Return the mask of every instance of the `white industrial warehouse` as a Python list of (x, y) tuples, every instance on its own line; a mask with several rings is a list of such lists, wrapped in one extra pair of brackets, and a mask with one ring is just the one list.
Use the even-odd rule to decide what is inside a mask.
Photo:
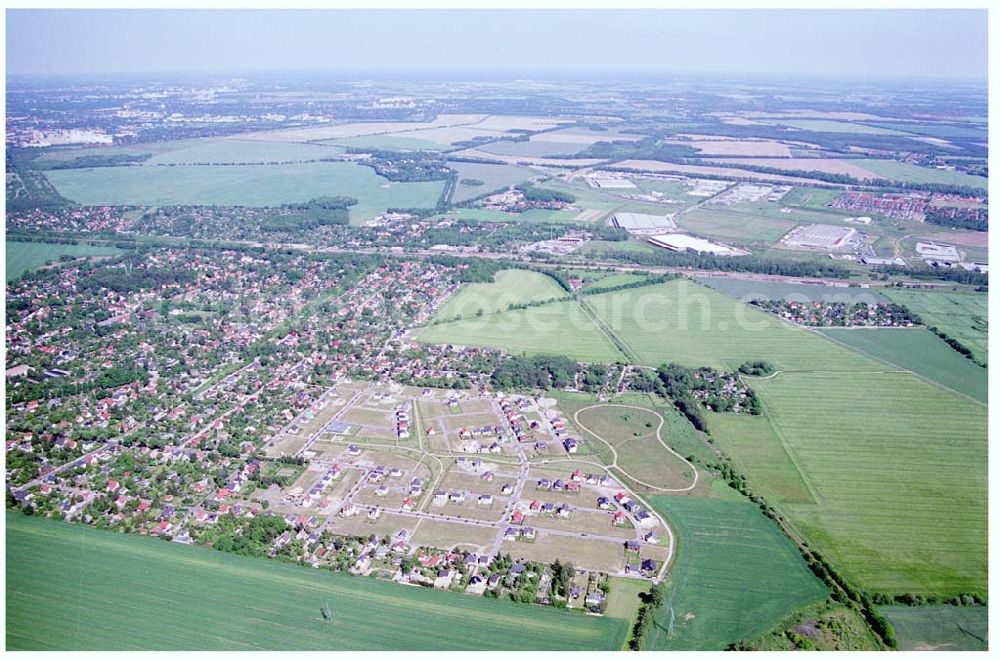
[(685, 234), (662, 234), (650, 236), (648, 242), (659, 247), (679, 252), (687, 251), (708, 253), (719, 256), (736, 256), (748, 254), (746, 251)]
[(612, 218), (612, 223), (614, 227), (626, 230), (631, 234), (652, 234), (672, 231), (677, 228), (672, 215), (654, 215), (626, 212), (617, 212)]

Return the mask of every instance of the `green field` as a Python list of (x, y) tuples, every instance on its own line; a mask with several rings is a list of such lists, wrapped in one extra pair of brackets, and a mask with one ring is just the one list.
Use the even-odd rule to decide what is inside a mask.
[(806, 131), (834, 133), (844, 133), (864, 135), (907, 135), (908, 133), (890, 128), (883, 128), (856, 123), (830, 120), (808, 119), (796, 120), (777, 119), (765, 121), (766, 123), (777, 124), (791, 127)]
[[(435, 650), (619, 650), (631, 622), (611, 617), (597, 618), (542, 607), (473, 597), (349, 576), (267, 560), (242, 557), (135, 536), (112, 533), (8, 512), (6, 518), (6, 644), (7, 650)], [(333, 614), (333, 623), (325, 623), (320, 612), (326, 602)]]
[(956, 171), (941, 170), (913, 165), (890, 160), (874, 160), (864, 159), (857, 161), (857, 164), (882, 178), (898, 181), (917, 183), (933, 183), (974, 187), (986, 191), (989, 182), (986, 177), (975, 176)]
[[(773, 522), (762, 515), (756, 506), (745, 500), (722, 500), (675, 496), (655, 496), (648, 498), (653, 507), (666, 517), (678, 534), (678, 553), (666, 591), (665, 607), (657, 613), (655, 625), (646, 639), (645, 650), (722, 650), (731, 643), (758, 635), (768, 630), (795, 608), (825, 598), (828, 590), (807, 568), (798, 551)], [(675, 615), (673, 636), (668, 635), (671, 606)]]
[(841, 190), (834, 190), (813, 188), (796, 186), (783, 197), (780, 203), (784, 206), (795, 206), (814, 209), (827, 209), (829, 203), (842, 194)]
[(681, 228), (705, 237), (749, 245), (765, 243), (772, 244), (778, 241), (798, 223), (790, 215), (780, 219), (760, 215), (707, 206), (695, 210), (678, 217), (678, 223)]
[(722, 441), (726, 449), (745, 465), (751, 482), (778, 494), (787, 480), (805, 478), (818, 503), (781, 502), (781, 507), (798, 530), (852, 580), (865, 589), (884, 592), (941, 595), (985, 591), (987, 560), (986, 518), (987, 460), (986, 407), (906, 373), (840, 373), (800, 372), (749, 381), (763, 400), (766, 414), (799, 470), (768, 466), (767, 459), (756, 460), (755, 434), (743, 439), (736, 433)]
[(646, 280), (648, 276), (625, 273), (611, 274), (589, 283), (583, 287), (582, 291), (632, 284)]
[(935, 326), (968, 347), (977, 358), (985, 362), (988, 357), (988, 295), (984, 293), (941, 292), (891, 288), (885, 290), (885, 294), (893, 301), (904, 305), (919, 316), (925, 325)]
[(515, 353), (561, 355), (583, 361), (614, 362), (624, 359), (610, 339), (600, 330), (575, 301), (564, 301), (526, 309), (501, 312), (496, 314), (427, 326), (419, 331), (417, 339), (425, 343), (496, 347)]
[(744, 474), (751, 475), (762, 494), (769, 499), (785, 503), (806, 504), (815, 504), (816, 501), (800, 471), (767, 417), (706, 412), (713, 439), (732, 459), (738, 469)]
[(545, 222), (566, 223), (573, 222), (578, 213), (577, 211), (545, 209), (530, 209), (522, 213), (508, 213), (494, 209), (480, 208), (456, 208), (449, 211), (446, 215), (448, 217), (466, 220), (510, 222)]
[(116, 255), (122, 251), (118, 248), (107, 246), (45, 243), (14, 241), (8, 240), (5, 244), (6, 274), (6, 281), (13, 281), (25, 273), (55, 261), (64, 255), (75, 257), (106, 255)]
[(835, 369), (839, 371), (872, 369), (872, 362), (813, 333), (784, 322), (773, 316), (684, 278), (679, 278), (662, 284), (585, 297), (586, 302), (591, 304), (604, 321), (644, 364), (655, 367), (672, 360), (690, 367), (706, 366), (721, 369), (734, 369), (747, 360), (768, 359), (780, 369)]
[(517, 142), (506, 140), (481, 145), (478, 149), (485, 152), (499, 155), (527, 157), (570, 156), (577, 154), (584, 150), (588, 145), (557, 142), (531, 141)]
[[(452, 200), (454, 202), (460, 202), (521, 183), (537, 175), (534, 171), (519, 166), (453, 161), (448, 161), (448, 166), (459, 174)], [(470, 186), (460, 183), (464, 179), (471, 179), (483, 181), (483, 186)]]
[(457, 317), (474, 317), (481, 309), (483, 314), (491, 314), (508, 309), (508, 305), (550, 300), (564, 297), (569, 294), (552, 278), (541, 273), (523, 270), (505, 270), (497, 273), (492, 283), (472, 283), (463, 285), (459, 292), (445, 303), (435, 314), (435, 320), (451, 320)]
[(943, 605), (939, 606), (885, 606), (878, 608), (891, 622), (895, 630), (900, 650), (907, 651), (986, 651), (988, 646), (988, 609), (984, 607), (958, 607)]
[(411, 150), (435, 150), (439, 151), (453, 149), (451, 145), (420, 138), (410, 137), (404, 134), (369, 135), (321, 141), (317, 144), (345, 147), (352, 147), (361, 149), (392, 150), (406, 151)]
[(988, 396), (988, 372), (951, 348), (942, 340), (925, 328), (827, 328), (819, 330), (822, 334), (877, 358), (913, 372), (986, 403)]
[(356, 197), (360, 202), (350, 210), (352, 223), (369, 219), (391, 207), (428, 208), (435, 206), (443, 188), (444, 182), (394, 183), (377, 175), (368, 167), (348, 162), (318, 162), (283, 165), (157, 167), (153, 166), (111, 167), (48, 171), (46, 175), (61, 194), (84, 205), (131, 204), (154, 206), (176, 204), (267, 206), (306, 201), (314, 197), (344, 195)]
[(853, 287), (842, 287), (753, 280), (749, 279), (738, 279), (731, 277), (697, 277), (698, 282), (742, 301), (782, 299), (802, 301), (847, 302), (884, 303), (889, 301), (880, 293), (881, 289)]

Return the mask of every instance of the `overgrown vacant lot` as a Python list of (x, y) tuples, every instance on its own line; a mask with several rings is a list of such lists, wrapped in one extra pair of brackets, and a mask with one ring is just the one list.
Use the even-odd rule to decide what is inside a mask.
[(375, 174), (371, 168), (348, 162), (316, 162), (281, 165), (260, 165), (157, 167), (153, 166), (109, 167), (48, 171), (46, 175), (62, 196), (85, 205), (128, 204), (149, 205), (188, 204), (264, 206), (307, 201), (315, 197), (343, 195), (358, 198), (358, 205), (351, 207), (351, 219), (355, 222), (365, 221), (389, 208), (429, 208), (435, 206), (443, 188), (443, 182), (393, 183)]
[[(862, 588), (884, 592), (952, 595), (986, 590), (987, 560), (987, 506), (984, 494), (987, 487), (987, 408), (906, 373), (784, 373), (768, 379), (756, 379), (751, 382), (764, 401), (766, 412), (817, 497), (817, 504), (783, 503), (782, 508), (806, 537)], [(747, 462), (750, 479), (779, 494), (783, 480), (797, 477), (792, 471), (756, 468)], [(745, 450), (737, 448), (738, 437), (725, 444), (737, 457), (755, 451), (750, 437)]]
[(465, 317), (476, 316), (480, 309), (485, 315), (507, 310), (509, 305), (549, 300), (566, 296), (567, 292), (550, 277), (537, 272), (521, 270), (505, 270), (496, 274), (493, 282), (465, 284), (458, 293), (439, 309), (434, 318), (440, 320), (450, 320), (457, 316)]
[(904, 305), (917, 314), (926, 325), (936, 327), (966, 345), (978, 359), (986, 361), (988, 357), (988, 295), (983, 293), (942, 292), (890, 288), (885, 290), (886, 295), (894, 301)]
[[(644, 646), (645, 650), (721, 650), (731, 643), (758, 635), (769, 629), (796, 607), (825, 598), (828, 592), (824, 585), (809, 571), (797, 550), (772, 521), (763, 516), (755, 505), (743, 499), (709, 499), (680, 496), (652, 496), (649, 502), (669, 520), (679, 536), (678, 556), (666, 592), (665, 605), (659, 612)], [(668, 635), (671, 607), (674, 612), (674, 635)]]
[[(610, 617), (596, 618), (541, 607), (472, 597), (347, 576), (270, 561), (243, 557), (128, 535), (121, 535), (8, 512), (6, 542), (7, 649), (12, 650), (566, 650), (618, 650), (624, 641), (630, 622)], [(320, 611), (328, 602), (334, 622), (324, 622)]]
[(507, 311), (481, 317), (472, 317), (457, 321), (428, 326), (419, 331), (418, 339), (426, 343), (497, 347), (516, 353), (562, 355), (579, 360), (603, 362), (615, 362), (624, 359), (612, 342), (593, 322), (575, 301), (564, 301), (520, 310)]
[(720, 369), (734, 369), (747, 360), (765, 359), (786, 370), (869, 370), (882, 367), (815, 334), (784, 322), (773, 316), (683, 278), (657, 285), (591, 296), (586, 298), (605, 322), (644, 364), (654, 366), (673, 361), (692, 367), (708, 366)]
[(825, 335), (875, 357), (909, 370), (986, 403), (988, 391), (988, 372), (949, 347), (945, 342), (925, 328), (862, 328), (858, 329), (828, 328), (820, 331)]
[(118, 248), (107, 246), (80, 245), (11, 241), (6, 241), (5, 245), (6, 265), (6, 278), (8, 282), (18, 278), (23, 274), (57, 260), (64, 255), (76, 257), (104, 255), (114, 255), (120, 252)]

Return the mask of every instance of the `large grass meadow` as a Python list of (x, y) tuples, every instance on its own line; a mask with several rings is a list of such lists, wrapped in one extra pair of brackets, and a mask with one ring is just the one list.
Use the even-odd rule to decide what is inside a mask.
[[(666, 591), (665, 606), (657, 613), (655, 623), (645, 641), (644, 650), (722, 650), (732, 643), (758, 635), (769, 629), (795, 608), (825, 598), (829, 591), (808, 569), (793, 543), (749, 501), (738, 499), (712, 499), (681, 496), (654, 496), (649, 498), (653, 507), (665, 516), (678, 535), (678, 553)], [(668, 634), (672, 607), (674, 615), (673, 635)]]
[[(494, 164), (454, 161), (449, 161), (447, 166), (457, 172), (458, 180), (452, 198), (452, 202), (461, 202), (513, 185), (521, 183), (537, 175), (537, 172), (524, 167), (502, 164)], [(463, 180), (470, 180), (483, 181), (482, 185), (467, 185), (462, 183)]]
[[(131, 535), (124, 535), (8, 512), (6, 516), (6, 649), (11, 650), (283, 650), (619, 650), (624, 642), (631, 622), (611, 617), (598, 618), (536, 606), (474, 597), (344, 575), (267, 560), (243, 557)], [(326, 602), (333, 615), (332, 624), (324, 621), (320, 611)]]
[(872, 356), (913, 372), (938, 383), (986, 403), (988, 396), (988, 371), (961, 355), (950, 347), (941, 339), (925, 328), (827, 328), (820, 331), (826, 336)]
[(753, 464), (753, 437), (735, 433), (722, 445), (747, 463), (750, 480), (773, 492), (780, 492), (785, 480), (805, 478), (817, 503), (781, 502), (781, 506), (798, 530), (862, 588), (883, 592), (946, 595), (986, 590), (987, 566), (987, 407), (905, 373), (785, 373), (751, 382), (764, 401), (766, 414), (798, 469), (779, 469)]
[(151, 206), (175, 204), (267, 206), (306, 201), (315, 197), (343, 195), (358, 198), (358, 205), (351, 207), (351, 222), (363, 222), (390, 208), (430, 208), (436, 206), (445, 182), (393, 183), (378, 175), (369, 167), (347, 162), (310, 162), (278, 165), (186, 166), (168, 167), (146, 166), (106, 167), (46, 171), (46, 175), (62, 196), (84, 205), (129, 204)]
[(6, 274), (6, 281), (10, 282), (18, 278), (25, 273), (43, 266), (58, 259), (63, 256), (79, 257), (109, 255), (116, 255), (122, 251), (112, 246), (98, 246), (82, 244), (66, 244), (14, 241), (7, 240), (5, 244)]
[(506, 311), (481, 317), (475, 316), (455, 321), (426, 326), (417, 333), (418, 340), (427, 343), (498, 347), (514, 353), (560, 355), (583, 361), (592, 361), (610, 363), (625, 359), (610, 338), (597, 326), (576, 301), (570, 300), (517, 310)]
[(586, 301), (612, 330), (643, 363), (654, 367), (666, 362), (677, 362), (690, 367), (706, 366), (727, 370), (734, 369), (747, 360), (766, 359), (785, 370), (870, 370), (873, 363), (851, 351), (757, 309), (684, 278), (679, 278), (662, 284), (585, 297)]
[(509, 305), (544, 301), (565, 297), (567, 293), (553, 278), (541, 273), (523, 270), (506, 270), (496, 273), (493, 282), (465, 284), (459, 292), (440, 308), (435, 315), (436, 320), (452, 320), (456, 317), (467, 317), (476, 316), (481, 310), (484, 315), (507, 310)]
[(920, 316), (923, 323), (929, 326), (934, 326), (966, 345), (978, 359), (986, 361), (988, 356), (988, 294), (968, 292), (945, 292), (904, 289), (885, 289), (886, 295), (893, 301), (903, 305)]

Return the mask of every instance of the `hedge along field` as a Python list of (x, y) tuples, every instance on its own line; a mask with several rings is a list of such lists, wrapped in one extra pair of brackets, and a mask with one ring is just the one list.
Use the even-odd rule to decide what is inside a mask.
[[(756, 636), (768, 630), (795, 608), (824, 598), (829, 594), (825, 585), (809, 571), (795, 546), (755, 505), (744, 499), (730, 500), (661, 495), (648, 497), (652, 506), (667, 519), (678, 535), (678, 554), (665, 591), (665, 606), (655, 615), (655, 624), (645, 639), (644, 650), (722, 650), (731, 643)], [(674, 635), (668, 635), (671, 606), (674, 611)]]
[(358, 204), (350, 209), (352, 223), (366, 221), (390, 207), (411, 208), (430, 208), (435, 207), (445, 182), (393, 183), (378, 175), (369, 167), (347, 162), (316, 162), (280, 165), (186, 166), (168, 167), (144, 166), (90, 168), (47, 171), (46, 175), (58, 191), (67, 198), (85, 205), (131, 204), (153, 206), (173, 204), (267, 206), (306, 201), (315, 197), (344, 195), (358, 198)]
[(524, 353), (534, 355), (562, 355), (576, 360), (611, 363), (625, 359), (608, 336), (599, 329), (576, 301), (569, 300), (518, 310), (506, 311), (490, 315), (468, 317), (461, 320), (427, 326), (419, 330), (416, 338), (423, 343), (492, 347), (500, 348), (516, 354)]
[(904, 305), (919, 316), (925, 325), (934, 326), (967, 346), (977, 358), (985, 362), (988, 357), (988, 294), (969, 292), (942, 292), (887, 288), (884, 293), (894, 302)]
[(941, 339), (925, 328), (825, 328), (819, 331), (824, 335), (878, 358), (886, 361), (986, 403), (988, 395), (988, 372), (951, 348)]
[[(119, 534), (8, 512), (6, 516), (6, 647), (10, 650), (619, 650), (625, 639), (631, 622), (611, 617), (598, 618), (542, 607), (488, 599), (349, 576), (268, 560), (244, 557), (137, 536)], [(327, 602), (334, 621), (326, 623), (320, 612)]]
[(25, 273), (55, 261), (64, 255), (75, 257), (113, 255), (120, 253), (120, 249), (110, 246), (98, 246), (82, 244), (64, 244), (18, 241), (5, 241), (6, 279), (9, 283)]
[(439, 309), (434, 318), (438, 320), (451, 320), (458, 316), (467, 317), (476, 315), (480, 309), (485, 315), (508, 310), (508, 305), (543, 301), (564, 297), (569, 294), (552, 278), (544, 274), (531, 271), (511, 269), (498, 272), (495, 276), (493, 282), (465, 284), (458, 293)]
[[(817, 504), (781, 502), (781, 508), (799, 531), (838, 568), (864, 590), (951, 596), (960, 593), (985, 592), (987, 572), (987, 407), (905, 373), (784, 373), (770, 378), (750, 380), (763, 401), (766, 413), (818, 500)], [(780, 492), (784, 471), (762, 469), (747, 462), (750, 480), (773, 492)], [(752, 456), (753, 448), (737, 449), (737, 438), (723, 442), (732, 454)]]
[(684, 278), (679, 278), (662, 284), (590, 296), (586, 300), (621, 340), (647, 365), (655, 367), (673, 361), (692, 367), (706, 366), (726, 370), (734, 369), (747, 360), (764, 359), (785, 370), (835, 370), (840, 371), (881, 369), (885, 367), (806, 330), (796, 327), (762, 311)]

